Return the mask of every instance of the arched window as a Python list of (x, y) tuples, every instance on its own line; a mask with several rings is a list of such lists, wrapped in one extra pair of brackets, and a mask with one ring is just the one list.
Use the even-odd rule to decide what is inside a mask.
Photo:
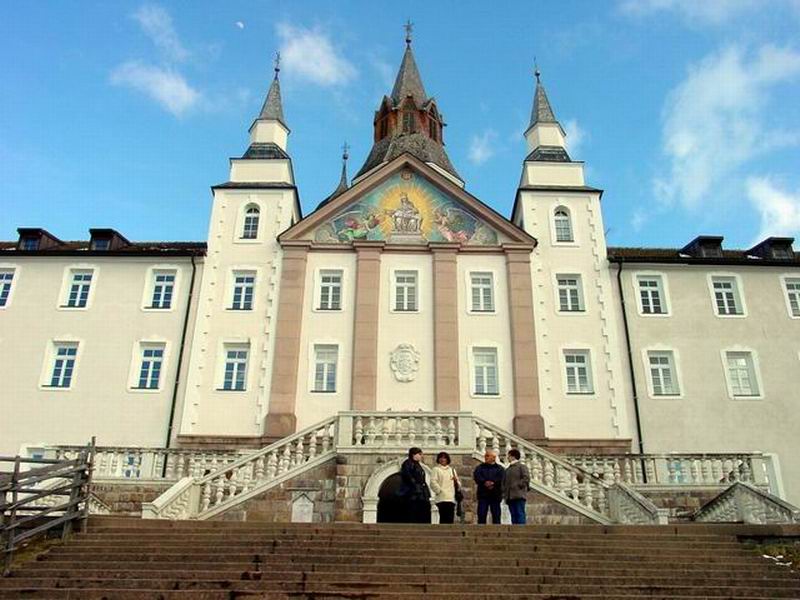
[(260, 209), (256, 206), (252, 205), (246, 208), (241, 239), (256, 239), (258, 235), (260, 213)]
[(574, 240), (573, 231), (569, 211), (563, 207), (557, 207), (554, 213), (554, 217), (556, 237), (556, 242), (573, 242)]
[(409, 109), (405, 109), (402, 114), (403, 122), (403, 126), (402, 128), (404, 133), (414, 133), (415, 129), (414, 124), (414, 120), (415, 120), (413, 111)]

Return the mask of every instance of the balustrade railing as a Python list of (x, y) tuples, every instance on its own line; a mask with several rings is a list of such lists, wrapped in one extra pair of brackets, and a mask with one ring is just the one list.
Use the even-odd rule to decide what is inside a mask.
[(400, 449), (405, 450), (415, 445), (424, 449), (457, 449), (462, 441), (470, 442), (469, 438), (462, 440), (459, 428), (464, 417), (471, 419), (471, 415), (464, 413), (378, 412), (347, 412), (339, 414), (339, 433), (337, 444), (338, 449)]
[[(94, 479), (98, 481), (107, 480), (157, 480), (176, 481), (188, 476), (201, 477), (231, 463), (244, 456), (250, 454), (253, 450), (211, 450), (135, 447), (98, 447), (95, 462)], [(55, 446), (46, 449), (46, 453), (59, 460), (71, 459), (80, 452), (81, 447), (73, 446)]]
[(177, 514), (179, 518), (208, 518), (262, 492), (269, 487), (287, 479), (303, 470), (330, 458), (335, 450), (336, 416), (323, 422), (294, 434), (260, 450), (251, 453), (200, 478), (185, 478), (152, 503), (143, 505), (143, 517), (148, 518), (177, 518), (172, 514)]
[(771, 456), (758, 453), (664, 453), (637, 455), (630, 454), (618, 455), (568, 455), (567, 460), (609, 483), (623, 483), (630, 486), (725, 486), (740, 481), (776, 490), (775, 472)]
[(739, 481), (731, 485), (727, 489), (695, 512), (693, 519), (698, 522), (737, 522), (753, 524), (800, 523), (800, 509), (793, 505), (751, 484)]

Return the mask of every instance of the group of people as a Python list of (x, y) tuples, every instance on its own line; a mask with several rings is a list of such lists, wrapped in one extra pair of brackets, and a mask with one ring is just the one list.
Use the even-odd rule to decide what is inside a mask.
[[(397, 493), (403, 503), (407, 521), (413, 523), (431, 523), (431, 497), (435, 501), (439, 514), (439, 524), (454, 524), (456, 515), (461, 513), (461, 502), (463, 498), (462, 484), (447, 452), (440, 452), (436, 458), (436, 463), (432, 470), (429, 487), (425, 471), (422, 466), (423, 451), (419, 448), (413, 447), (408, 450), (408, 458), (402, 463), (401, 470), (402, 483)], [(493, 524), (501, 523), (501, 503), (504, 499), (509, 508), (512, 524), (526, 524), (525, 506), (530, 480), (529, 470), (521, 460), (521, 455), (518, 449), (508, 450), (506, 468), (497, 462), (497, 455), (492, 449), (486, 449), (484, 461), (475, 468), (473, 477), (476, 487), (478, 524), (486, 524), (490, 512)]]

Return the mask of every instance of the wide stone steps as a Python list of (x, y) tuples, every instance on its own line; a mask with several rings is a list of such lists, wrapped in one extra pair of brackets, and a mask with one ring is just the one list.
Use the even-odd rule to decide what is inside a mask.
[(746, 531), (750, 536), (786, 534), (782, 529), (702, 526), (686, 527), (554, 527), (253, 524), (220, 522), (147, 522), (113, 519), (91, 519), (90, 530), (15, 570), (11, 577), (0, 579), (0, 598), (209, 600), (255, 599), (270, 600), (405, 600), (610, 599), (771, 599), (800, 597), (800, 577), (795, 571), (758, 556), (751, 548), (737, 541), (737, 534)]

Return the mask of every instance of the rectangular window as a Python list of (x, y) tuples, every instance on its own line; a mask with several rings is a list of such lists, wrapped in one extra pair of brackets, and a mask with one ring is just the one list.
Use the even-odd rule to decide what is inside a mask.
[(157, 309), (167, 309), (171, 308), (171, 304), (173, 297), (176, 275), (175, 271), (157, 271), (153, 273), (153, 290), (151, 304), (150, 308)]
[(559, 304), (559, 312), (581, 312), (585, 310), (583, 300), (581, 276), (577, 275), (557, 275), (557, 284)]
[(225, 345), (225, 361), (223, 381), (223, 390), (230, 391), (244, 391), (246, 387), (247, 361), (248, 357), (248, 348), (244, 346), (231, 346)]
[(324, 270), (320, 272), (320, 289), (319, 310), (341, 310), (342, 288), (343, 271), (339, 270)]
[(70, 285), (67, 298), (66, 307), (73, 308), (83, 308), (87, 306), (93, 274), (92, 270), (72, 270), (70, 273)]
[(676, 375), (673, 352), (669, 351), (652, 351), (648, 353), (648, 359), (650, 374), (654, 396), (672, 396), (679, 395), (680, 392)]
[(564, 356), (566, 373), (567, 391), (568, 394), (593, 394), (593, 386), (590, 362), (590, 354), (588, 350), (564, 350)]
[(96, 239), (91, 242), (91, 249), (95, 251), (106, 251), (110, 249), (111, 239), (105, 238)]
[[(786, 291), (788, 298), (790, 312), (793, 317), (800, 317), (800, 278), (787, 278), (785, 281)], [(2, 306), (2, 296), (0, 296), (0, 306)]]
[(34, 251), (38, 250), (39, 242), (39, 237), (27, 237), (22, 239), (21, 244), (21, 250), (26, 251)]
[(11, 292), (14, 275), (14, 270), (0, 270), (0, 307), (4, 307), (8, 304)]
[(70, 388), (73, 378), (78, 346), (78, 343), (55, 343), (53, 350), (53, 364), (49, 383), (49, 387), (64, 388)]
[(662, 280), (661, 276), (653, 275), (654, 276), (637, 276), (641, 310), (642, 314), (666, 314), (667, 310)]
[(413, 312), (418, 310), (418, 296), (417, 271), (395, 271), (395, 311), (406, 312)]
[(736, 279), (732, 277), (713, 277), (712, 281), (715, 303), (718, 315), (739, 315), (743, 314), (741, 301)]
[(338, 345), (314, 345), (314, 381), (313, 392), (326, 392), (331, 393), (336, 391), (337, 375), (338, 349)]
[(471, 290), (471, 300), (472, 312), (495, 312), (493, 293), (494, 291), (493, 278), (493, 274), (489, 272), (476, 272), (470, 274)]
[(739, 397), (757, 396), (760, 395), (753, 357), (750, 352), (740, 352), (726, 352), (727, 371), (733, 397)]
[(251, 272), (236, 272), (234, 275), (233, 294), (231, 308), (233, 310), (253, 310), (253, 303), (255, 283), (255, 274)]
[(141, 356), (139, 374), (137, 385), (137, 389), (159, 389), (164, 353), (165, 348), (163, 344), (141, 344)]
[(499, 395), (498, 368), (497, 352), (496, 348), (486, 348), (482, 347), (473, 349), (474, 374), (474, 395)]

